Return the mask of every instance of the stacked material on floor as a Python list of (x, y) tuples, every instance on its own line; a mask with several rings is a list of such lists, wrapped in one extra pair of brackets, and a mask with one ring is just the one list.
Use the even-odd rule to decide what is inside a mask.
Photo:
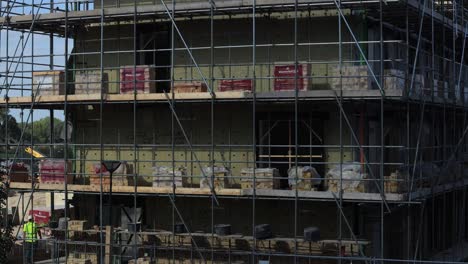
[(328, 180), (328, 190), (334, 192), (339, 192), (341, 189), (345, 192), (365, 192), (365, 181), (362, 181), (367, 178), (366, 175), (361, 172), (361, 167), (362, 167), (360, 163), (347, 163), (341, 165), (341, 170), (339, 164), (330, 169), (326, 176)]
[(436, 179), (440, 177), (442, 172), (440, 168), (436, 164), (429, 162), (424, 162), (420, 164), (417, 164), (415, 168), (413, 174), (413, 166), (408, 170), (409, 172), (407, 176), (413, 183), (413, 187), (423, 188), (427, 188), (431, 187), (433, 183), (442, 183), (444, 182)]
[(344, 90), (369, 90), (369, 81), (372, 75), (368, 71), (368, 65), (343, 65), (341, 69), (343, 74), (340, 74), (340, 67), (339, 65), (332, 68), (332, 77), (334, 77), (330, 79), (330, 86), (332, 90), (340, 90), (341, 88)]
[(385, 70), (384, 79), (384, 88), (390, 90), (402, 90), (406, 87), (406, 83), (405, 72), (400, 70), (394, 69), (387, 69)]
[(186, 186), (187, 179), (186, 176), (186, 169), (182, 167), (174, 169), (172, 167), (160, 166), (154, 166), (152, 174), (153, 178), (153, 182), (152, 187), (172, 187), (174, 183), (175, 187), (182, 187)]
[(68, 223), (68, 230), (73, 231), (83, 231), (87, 229), (88, 229), (87, 220), (69, 220)]
[(108, 86), (109, 80), (107, 71), (102, 73), (102, 83), (101, 80), (101, 71), (80, 71), (75, 74), (75, 94), (97, 94), (104, 93), (108, 93)]
[(192, 93), (203, 92), (207, 92), (207, 87), (205, 83), (203, 82), (174, 82), (173, 87), (174, 94), (175, 93)]
[(288, 182), (291, 189), (306, 190), (310, 190), (315, 189), (317, 185), (321, 185), (322, 179), (321, 175), (317, 172), (315, 168), (310, 166), (303, 166), (305, 167), (299, 166), (297, 168), (294, 166), (288, 170)]
[(228, 176), (229, 174), (229, 170), (223, 166), (206, 166), (202, 168), (203, 172), (201, 176), (200, 183), (200, 188), (204, 189), (205, 188), (210, 188), (211, 185), (214, 189), (222, 189), (228, 187), (230, 183), (229, 182)]
[(33, 72), (32, 77), (33, 93), (35, 96), (42, 95), (50, 96), (51, 95), (65, 95), (65, 73), (62, 71), (39, 71), (37, 72)]
[(275, 168), (255, 168), (257, 169), (249, 168), (243, 168), (241, 171), (241, 185), (242, 189), (247, 189), (254, 188), (254, 175), (255, 177), (255, 189), (280, 189), (280, 177), (279, 170)]
[(66, 179), (67, 184), (71, 184), (73, 181), (73, 175), (71, 175), (71, 168), (72, 164), (71, 161), (59, 160), (45, 159), (40, 161), (39, 166), (39, 175), (41, 183), (54, 184), (64, 184)]
[(310, 83), (309, 79), (310, 73), (310, 64), (287, 64), (285, 65), (275, 65), (274, 70), (274, 82), (273, 86), (275, 91), (289, 91), (297, 89), (301, 91), (309, 90), (308, 89)]
[[(423, 75), (419, 74), (415, 74), (414, 77), (409, 76), (408, 81), (408, 89), (410, 89), (411, 83), (412, 81), (413, 83), (412, 90), (410, 90), (410, 95), (415, 96), (423, 96), (421, 95), (428, 96), (432, 96), (432, 93), (431, 88), (428, 81)], [(434, 86), (435, 88), (435, 83)]]
[(385, 176), (384, 179), (384, 189), (386, 193), (399, 193), (404, 191), (404, 186), (402, 181), (402, 177), (398, 170), (396, 171), (391, 173), (390, 176)]
[(98, 262), (98, 258), (96, 253), (70, 253), (67, 260), (67, 263), (78, 264), (97, 264)]
[(128, 264), (154, 264), (155, 262), (156, 261), (152, 261), (151, 258), (147, 257), (141, 257), (143, 258), (139, 258), (135, 261), (136, 260), (130, 260), (129, 259)]
[[(100, 176), (102, 172), (102, 186), (110, 186), (111, 179), (110, 178), (110, 173), (105, 167), (105, 166), (99, 163), (94, 163), (92, 167), (90, 179), (90, 185), (101, 185), (101, 181)], [(112, 186), (129, 186), (129, 179), (128, 174), (131, 174), (131, 168), (126, 161), (122, 161), (118, 168), (113, 172), (112, 179)]]
[(219, 81), (218, 90), (222, 92), (227, 91), (252, 91), (253, 83), (254, 82), (250, 79), (240, 79), (236, 80), (221, 80)]
[(125, 66), (120, 69), (120, 93), (124, 94), (128, 93), (131, 94), (135, 92), (139, 94), (142, 93), (156, 93), (155, 70), (149, 66), (143, 65), (139, 65), (135, 67), (133, 66)]
[(22, 162), (17, 162), (13, 163), (9, 162), (2, 162), (1, 167), (2, 171), (0, 172), (3, 174), (2, 177), (5, 180), (9, 179), (8, 178), (6, 174), (9, 169), (9, 178), (10, 182), (28, 182), (30, 181), (28, 168), (26, 164)]

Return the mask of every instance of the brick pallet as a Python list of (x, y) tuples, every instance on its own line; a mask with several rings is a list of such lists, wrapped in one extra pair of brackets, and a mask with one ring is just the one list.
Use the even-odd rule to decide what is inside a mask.
[(385, 180), (384, 185), (384, 189), (386, 193), (399, 193), (404, 191), (403, 181), (402, 183), (401, 178), (401, 177), (398, 171), (397, 172), (393, 172), (390, 176), (385, 176), (384, 179)]
[[(315, 169), (315, 168), (308, 166), (300, 166), (298, 167), (291, 167), (288, 171), (288, 182), (291, 189), (303, 190), (306, 191), (315, 190), (315, 187), (320, 184), (322, 180), (321, 177)], [(296, 170), (298, 174), (296, 181)]]
[(106, 93), (108, 92), (108, 84), (109, 82), (108, 73), (104, 72), (102, 73), (102, 77), (103, 85), (101, 85), (101, 71), (81, 71), (76, 73), (75, 78), (75, 94), (100, 94), (101, 92)]
[(142, 257), (144, 258), (139, 258), (135, 261), (136, 260), (130, 260), (129, 259), (128, 264), (153, 264), (156, 262), (150, 259), (152, 258), (146, 257)]
[(406, 83), (405, 72), (400, 70), (392, 69), (387, 69), (385, 70), (384, 81), (384, 87), (385, 89), (398, 90), (402, 90), (406, 87)]
[(237, 80), (221, 80), (219, 81), (218, 90), (222, 92), (227, 91), (252, 91), (253, 83), (253, 81), (249, 79), (241, 79)]
[(44, 95), (48, 96), (53, 95), (65, 95), (65, 75), (63, 71), (39, 71), (32, 73), (32, 84), (33, 94), (37, 96), (40, 95)]
[[(105, 168), (102, 164), (92, 164), (91, 168), (90, 185), (101, 185), (101, 172), (102, 174), (102, 185), (110, 186), (111, 179), (110, 174)], [(114, 172), (112, 176), (112, 186), (129, 186), (129, 179), (128, 174), (132, 173), (129, 165), (123, 160), (121, 164)]]
[[(73, 175), (70, 174), (72, 165), (71, 161), (67, 161), (67, 163), (63, 160), (52, 160), (46, 159), (40, 161), (39, 166), (39, 175), (41, 183), (52, 184), (64, 184), (66, 176), (66, 180), (67, 184), (71, 184), (73, 181)], [(67, 164), (66, 168), (67, 172), (65, 172), (65, 165)]]
[(162, 166), (153, 167), (153, 172), (152, 174), (153, 178), (153, 182), (152, 187), (172, 187), (173, 183), (177, 187), (187, 187), (187, 181), (186, 172), (185, 168), (178, 168), (174, 170), (173, 168)]
[(155, 70), (149, 66), (143, 65), (139, 65), (135, 67), (131, 66), (125, 66), (120, 69), (120, 94), (133, 93), (136, 91), (136, 93), (156, 93)]
[(205, 188), (209, 188), (211, 183), (212, 178), (214, 178), (213, 186), (211, 186), (215, 189), (222, 189), (228, 187), (230, 184), (228, 177), (229, 171), (223, 166), (214, 166), (214, 171), (211, 166), (207, 166), (202, 168), (204, 175), (203, 174), (201, 175), (200, 184), (200, 188), (204, 189)]
[(367, 65), (346, 65), (348, 66), (342, 65), (341, 70), (342, 74), (340, 74), (340, 66), (333, 67), (332, 72), (332, 77), (330, 81), (330, 86), (332, 90), (340, 90), (342, 87), (342, 90), (369, 90), (369, 79), (371, 75), (368, 71)]
[(207, 87), (205, 83), (201, 82), (175, 82), (173, 85), (173, 89), (174, 93), (188, 93), (203, 92), (207, 92)]
[(69, 220), (68, 223), (68, 230), (73, 231), (82, 231), (86, 230), (88, 226), (87, 225), (87, 221), (85, 220)]
[(310, 68), (310, 64), (299, 64), (296, 66), (293, 64), (286, 65), (275, 65), (274, 70), (274, 80), (273, 85), (275, 91), (288, 91), (297, 89), (303, 91), (308, 90), (309, 84)]
[[(358, 180), (360, 181), (352, 181), (354, 182), (358, 182), (357, 186), (349, 186), (343, 187), (343, 192), (366, 192), (365, 183), (366, 182), (362, 181)], [(340, 180), (328, 180), (328, 191), (334, 192), (336, 193), (340, 191)], [(342, 180), (344, 181), (342, 182), (350, 182), (348, 181)]]
[(254, 171), (255, 173), (255, 189), (280, 189), (280, 175), (278, 170), (274, 168), (256, 168), (255, 170), (252, 168), (245, 168), (241, 170), (241, 188), (247, 189), (253, 188), (254, 180)]
[(10, 181), (13, 182), (30, 182), (28, 170), (25, 166), (24, 163), (15, 163), (11, 166), (10, 173)]

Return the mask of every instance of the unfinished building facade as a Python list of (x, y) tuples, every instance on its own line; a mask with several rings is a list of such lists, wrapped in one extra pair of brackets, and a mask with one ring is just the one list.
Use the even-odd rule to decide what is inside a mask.
[[(7, 205), (12, 220), (5, 224), (20, 226), (32, 214), (47, 238), (39, 242), (34, 258), (59, 263), (355, 263), (461, 262), (468, 258), (466, 196), (468, 173), (465, 169), (468, 91), (465, 51), (468, 31), (464, 1), (412, 0), (222, 0), (132, 0), (1, 1), (0, 65), (2, 132), (1, 149), (5, 167), (4, 182), (8, 183), (12, 198)], [(34, 122), (48, 116), (50, 131), (39, 143)], [(11, 260), (22, 264), (22, 246), (16, 246)], [(8, 118), (16, 118), (20, 131), (14, 132)], [(54, 122), (64, 122), (60, 132), (54, 131)]]

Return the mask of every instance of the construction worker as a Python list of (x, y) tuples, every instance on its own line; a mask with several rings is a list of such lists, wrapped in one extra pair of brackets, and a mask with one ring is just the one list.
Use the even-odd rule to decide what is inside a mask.
[(23, 230), (24, 234), (24, 244), (23, 244), (25, 252), (25, 263), (28, 264), (32, 264), (33, 262), (33, 256), (34, 252), (37, 247), (37, 241), (38, 241), (37, 237), (42, 238), (39, 228), (37, 228), (36, 224), (32, 215), (28, 216), (28, 221), (24, 226)]

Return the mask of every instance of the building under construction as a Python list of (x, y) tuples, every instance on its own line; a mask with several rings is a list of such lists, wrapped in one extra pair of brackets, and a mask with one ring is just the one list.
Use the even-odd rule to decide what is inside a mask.
[[(468, 60), (465, 55), (468, 30), (468, 12), (463, 1), (417, 0), (130, 0), (15, 0), (0, 2), (0, 65), (1, 149), (10, 196), (6, 206), (17, 242), (10, 257), (12, 263), (23, 263), (22, 225), (31, 214), (44, 235), (33, 254), (35, 263), (407, 263), (459, 263), (468, 258), (467, 198), (468, 173), (467, 152)], [(43, 117), (51, 117), (46, 141), (36, 142), (33, 122)], [(9, 117), (15, 117), (21, 130), (14, 138)], [(53, 130), (56, 120), (64, 122), (60, 134)]]

